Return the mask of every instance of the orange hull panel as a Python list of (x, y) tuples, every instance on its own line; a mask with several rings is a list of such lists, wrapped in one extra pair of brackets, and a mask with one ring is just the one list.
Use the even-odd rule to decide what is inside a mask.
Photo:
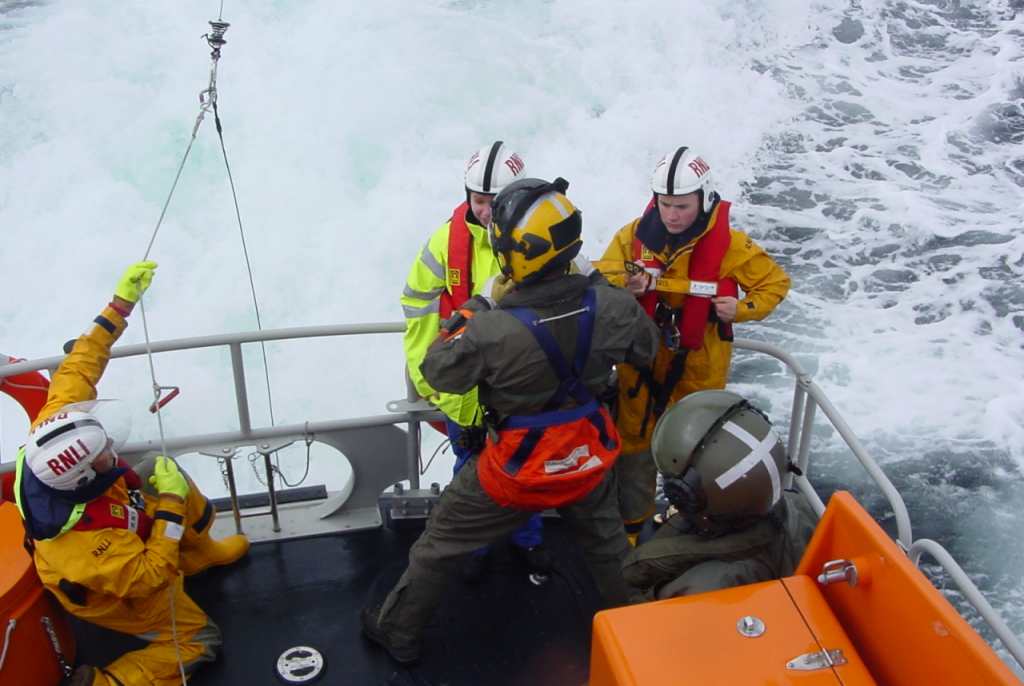
[[(783, 581), (771, 581), (682, 598), (678, 598), (601, 612), (595, 617), (590, 686), (663, 686), (667, 684), (710, 686), (776, 684), (869, 686), (875, 683), (858, 658), (855, 649), (830, 612), (815, 584), (807, 578), (794, 577)], [(840, 649), (848, 664), (810, 671), (787, 670), (786, 664), (801, 655), (825, 649)], [(753, 639), (742, 635), (736, 627), (740, 619), (751, 614), (765, 623), (765, 633)]]
[(833, 495), (795, 574), (817, 575), (826, 561), (843, 558), (850, 560), (857, 566), (861, 579), (856, 587), (841, 582), (822, 587), (824, 597), (879, 682), (892, 686), (916, 686), (922, 684), (956, 684), (1017, 685), (1021, 683), (992, 650), (848, 492), (838, 492)]
[[(841, 491), (833, 496), (794, 576), (784, 579), (600, 612), (594, 619), (590, 686), (739, 685), (823, 684), (909, 686), (927, 684), (1018, 685), (1022, 683), (849, 494)], [(826, 561), (848, 559), (856, 565), (860, 579), (854, 587), (843, 581), (822, 586), (816, 579)], [(798, 656), (823, 650), (840, 650), (847, 663), (804, 672), (786, 666)], [(766, 627), (762, 635), (749, 639), (738, 631), (738, 620), (747, 615), (757, 617)]]
[(0, 685), (55, 686), (61, 681), (62, 676), (55, 653), (42, 623), (43, 616), (50, 618), (66, 660), (73, 665), (75, 654), (75, 643), (65, 613), (44, 590), (30, 558), (22, 545), (24, 530), (17, 510), (12, 504), (0, 503), (0, 610), (0, 645), (12, 619), (15, 623), (10, 635), (10, 642), (0, 676)]

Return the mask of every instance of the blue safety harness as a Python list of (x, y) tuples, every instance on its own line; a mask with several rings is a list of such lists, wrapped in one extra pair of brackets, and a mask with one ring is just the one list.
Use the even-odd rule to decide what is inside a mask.
[[(538, 414), (509, 416), (499, 425), (499, 429), (529, 429), (516, 450), (503, 467), (505, 472), (511, 475), (517, 474), (534, 450), (547, 428), (587, 418), (598, 430), (601, 443), (608, 449), (612, 449), (616, 443), (608, 433), (600, 404), (593, 396), (583, 381), (584, 367), (589, 356), (596, 316), (596, 292), (591, 288), (586, 291), (582, 300), (582, 309), (579, 314), (576, 347), (572, 365), (566, 360), (549, 328), (532, 309), (525, 307), (503, 309), (526, 326), (546, 356), (559, 380), (558, 387)], [(570, 396), (578, 405), (569, 409), (559, 409)]]

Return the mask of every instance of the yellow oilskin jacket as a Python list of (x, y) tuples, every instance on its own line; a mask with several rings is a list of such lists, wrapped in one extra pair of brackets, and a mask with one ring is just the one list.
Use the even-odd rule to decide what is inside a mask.
[[(482, 423), (476, 388), (462, 395), (436, 392), (419, 371), (429, 345), (436, 339), (440, 329), (440, 299), (443, 292), (451, 292), (453, 279), (464, 278), (462, 274), (455, 274), (448, 268), (449, 221), (434, 232), (410, 270), (401, 298), (406, 324), (404, 347), (409, 374), (419, 394), (433, 403), (447, 416), (459, 425), (468, 426)], [(471, 295), (480, 294), (487, 280), (501, 272), (492, 251), (486, 229), (474, 223), (466, 221), (471, 237)]]
[[(170, 633), (170, 598), (168, 588), (174, 588), (178, 636), (191, 635), (207, 624), (207, 618), (184, 593), (178, 574), (179, 544), (181, 525), (169, 520), (183, 521), (186, 516), (187, 505), (174, 499), (148, 496), (147, 511), (149, 515), (166, 515), (169, 519), (156, 518), (147, 542), (127, 529), (106, 528), (82, 531), (70, 529), (56, 537), (35, 541), (34, 562), (42, 582), (71, 614), (113, 630), (157, 640), (162, 632)], [(33, 428), (68, 404), (96, 398), (96, 386), (108, 362), (111, 347), (126, 327), (124, 318), (107, 306), (90, 330), (78, 339), (69, 355), (53, 375), (46, 404), (37, 416)], [(125, 505), (130, 503), (125, 479), (121, 476), (104, 494)], [(15, 488), (21, 508), (21, 487)], [(18, 465), (19, 477), (23, 466), (23, 456)]]
[[(791, 280), (781, 267), (746, 234), (730, 227), (731, 241), (720, 267), (720, 279), (734, 279), (742, 290), (736, 313), (735, 323), (764, 319), (788, 294)], [(702, 348), (687, 353), (683, 375), (669, 395), (669, 406), (692, 391), (725, 388), (731, 360), (732, 344), (719, 338), (717, 324), (710, 322), (706, 325)], [(646, 416), (650, 409), (648, 401), (650, 390), (645, 383), (638, 383), (638, 371), (629, 364), (617, 366), (619, 388), (617, 425), (621, 435), (623, 454), (639, 453), (648, 449), (656, 418)], [(673, 250), (667, 246), (654, 256), (668, 267), (657, 280), (656, 289), (660, 298), (671, 308), (679, 308), (690, 289), (689, 264), (694, 247), (704, 233), (684, 245)], [(612, 284), (625, 287), (627, 277), (623, 263), (634, 260), (633, 244), (640, 217), (619, 229), (597, 265)], [(655, 382), (663, 382), (671, 360), (677, 354), (661, 343), (652, 371)], [(708, 229), (716, 224), (718, 205), (708, 220)]]

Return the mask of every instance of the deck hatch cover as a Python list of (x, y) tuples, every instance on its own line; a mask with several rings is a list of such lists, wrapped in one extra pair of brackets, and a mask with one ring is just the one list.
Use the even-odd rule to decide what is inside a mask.
[(317, 680), (323, 674), (325, 667), (325, 660), (322, 654), (317, 649), (307, 646), (297, 646), (285, 650), (279, 657), (276, 664), (276, 672), (279, 679), (287, 684), (308, 684)]

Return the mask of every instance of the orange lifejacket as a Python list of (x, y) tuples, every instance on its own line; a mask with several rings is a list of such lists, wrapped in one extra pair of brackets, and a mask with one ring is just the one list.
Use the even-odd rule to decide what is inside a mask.
[[(696, 350), (702, 347), (706, 325), (713, 312), (711, 300), (712, 296), (725, 296), (738, 297), (738, 286), (735, 280), (720, 278), (720, 267), (731, 241), (731, 236), (728, 218), (730, 202), (720, 200), (714, 225), (696, 243), (688, 267), (688, 275), (691, 285), (690, 293), (686, 295), (676, 322), (681, 347), (691, 350)], [(669, 267), (648, 251), (644, 258), (644, 246), (639, 238), (633, 238), (633, 259), (643, 264), (645, 268), (654, 268), (664, 272)], [(649, 316), (657, 321), (657, 311), (660, 299), (656, 290), (642, 294), (638, 300)], [(732, 323), (719, 323), (719, 334), (722, 340), (733, 340)], [(652, 199), (644, 214), (657, 210)]]
[[(479, 480), (485, 491), (501, 506), (534, 511), (565, 506), (581, 499), (596, 488), (619, 456), (620, 440), (613, 420), (605, 407), (594, 398), (583, 382), (582, 375), (590, 350), (596, 311), (596, 296), (592, 288), (584, 296), (580, 313), (575, 355), (571, 366), (562, 354), (552, 334), (534, 311), (528, 308), (511, 308), (503, 310), (513, 315), (529, 329), (559, 377), (560, 386), (539, 414), (506, 417), (496, 428), (496, 437), (490, 432), (478, 461)], [(577, 407), (560, 409), (570, 397), (577, 402)]]
[(462, 202), (454, 211), (450, 220), (447, 259), (447, 280), (450, 284), (451, 290), (445, 289), (441, 294), (439, 311), (441, 322), (447, 320), (453, 312), (463, 305), (471, 297), (471, 235), (465, 220), (469, 207), (468, 202)]

